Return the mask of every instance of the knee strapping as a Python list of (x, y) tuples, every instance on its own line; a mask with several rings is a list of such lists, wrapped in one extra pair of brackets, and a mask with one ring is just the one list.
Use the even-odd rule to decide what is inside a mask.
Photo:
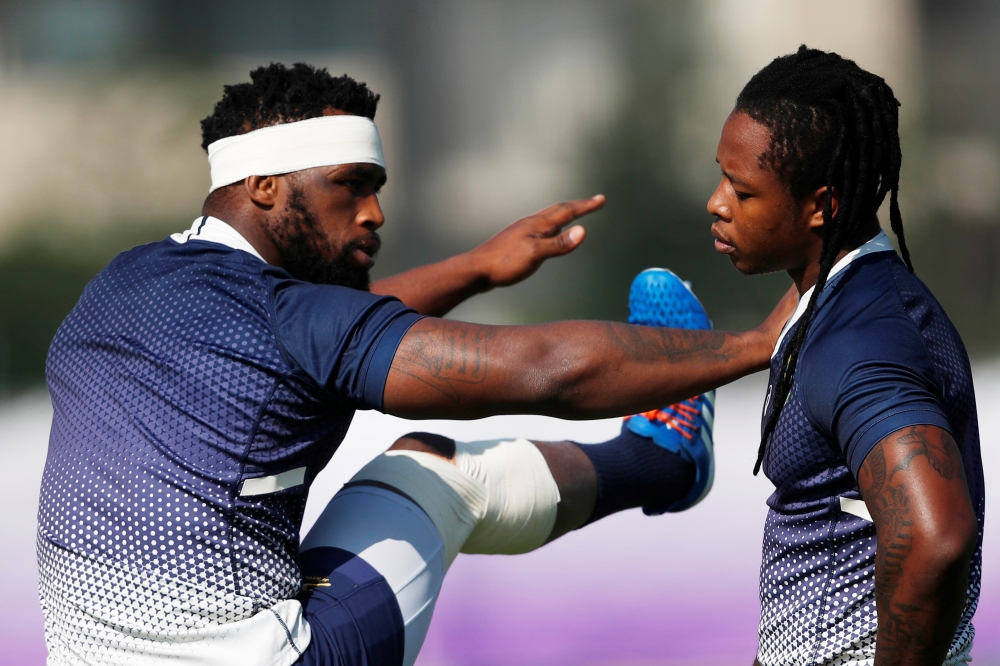
[(526, 439), (457, 443), (454, 463), (433, 454), (404, 450), (391, 450), (377, 458), (359, 472), (351, 481), (375, 481), (395, 488), (407, 495), (425, 511), (440, 533), (445, 544), (446, 566), (450, 565), (458, 553), (516, 554), (530, 551), (544, 544), (554, 526), (559, 495), (557, 486), (540, 451)]
[(535, 550), (546, 542), (555, 523), (557, 508), (560, 497), (557, 485), (541, 452), (530, 442), (524, 439), (483, 441), (457, 444), (456, 457), (457, 466), (470, 476), (483, 484), (488, 494), (485, 514), (464, 543), (461, 553), (518, 554)]

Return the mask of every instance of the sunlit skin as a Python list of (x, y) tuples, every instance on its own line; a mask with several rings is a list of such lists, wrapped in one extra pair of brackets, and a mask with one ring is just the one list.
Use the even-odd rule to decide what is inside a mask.
[[(280, 265), (280, 254), (260, 222), (260, 214), (279, 214), (286, 209), (293, 183), (305, 198), (305, 205), (318, 221), (333, 251), (357, 239), (369, 237), (386, 222), (377, 195), (387, 180), (385, 169), (375, 164), (348, 164), (308, 169), (289, 174), (270, 176), (250, 176), (242, 184), (246, 197), (230, 196), (223, 206), (205, 204), (203, 214), (216, 216), (226, 220), (246, 238), (269, 264)], [(371, 246), (354, 251), (351, 258), (362, 266), (370, 269), (375, 262)], [(324, 116), (347, 115), (339, 109), (328, 108), (323, 111)]]
[[(797, 199), (793, 196), (785, 179), (761, 159), (769, 147), (770, 131), (745, 113), (734, 111), (725, 122), (716, 155), (722, 174), (721, 181), (708, 202), (707, 211), (716, 218), (711, 228), (717, 251), (728, 255), (735, 268), (745, 274), (758, 274), (779, 271), (787, 271), (801, 295), (815, 284), (819, 270), (819, 259), (822, 246), (823, 212), (828, 190), (825, 186)], [(879, 224), (874, 218), (860, 237), (850, 244), (838, 255), (838, 259), (877, 233)], [(834, 191), (831, 211), (836, 217), (838, 198)]]
[[(242, 184), (246, 194), (241, 200), (244, 214), (233, 215), (231, 206), (228, 215), (206, 207), (205, 214), (222, 215), (256, 248), (268, 263), (280, 265), (279, 252), (265, 230), (265, 225), (251, 222), (263, 216), (276, 217), (287, 208), (293, 184), (303, 197), (305, 205), (319, 223), (324, 234), (331, 243), (331, 249), (336, 250), (355, 240), (368, 238), (386, 223), (377, 194), (386, 181), (386, 171), (381, 166), (370, 164), (348, 164), (308, 169), (288, 175), (248, 177)], [(374, 266), (374, 248), (367, 247), (353, 251), (351, 257), (356, 263), (367, 268)]]

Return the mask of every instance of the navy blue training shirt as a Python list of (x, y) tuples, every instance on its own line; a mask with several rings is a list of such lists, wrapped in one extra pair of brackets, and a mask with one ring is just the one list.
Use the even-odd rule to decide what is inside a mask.
[[(393, 298), (347, 288), (303, 283), (243, 250), (195, 237), (179, 242), (169, 239), (120, 254), (90, 283), (52, 342), (46, 371), (55, 413), (39, 508), (38, 549), (50, 663), (77, 663), (77, 657), (111, 661), (141, 654), (221, 662), (215, 653), (197, 651), (225, 637), (221, 626), (250, 619), (263, 609), (278, 608), (273, 617), (265, 612), (275, 652), (254, 657), (273, 664), (295, 659), (284, 638), (296, 633), (307, 644), (308, 630), (297, 625), (300, 572), (296, 562), (300, 527), (309, 487), (343, 440), (356, 409), (380, 409), (390, 364), (400, 339), (420, 316)], [(248, 637), (267, 634), (256, 625), (237, 641), (256, 651)], [(216, 229), (236, 233), (218, 220)]]
[[(946, 664), (967, 655), (975, 632), (971, 623), (980, 589), (984, 486), (975, 398), (969, 361), (962, 341), (937, 301), (897, 256), (882, 233), (831, 278), (821, 295), (798, 361), (791, 391), (768, 445), (762, 469), (775, 486), (765, 527), (760, 585), (761, 605), (759, 660), (763, 665), (870, 664), (874, 656), (877, 622), (874, 592), (876, 538), (874, 526), (867, 518), (856, 478), (865, 457), (880, 440), (899, 430), (922, 423), (937, 426), (952, 434), (961, 452), (973, 504), (980, 526), (979, 545), (972, 561), (966, 606)], [(768, 404), (776, 383), (790, 331), (772, 359)], [(773, 406), (765, 403), (763, 423)]]

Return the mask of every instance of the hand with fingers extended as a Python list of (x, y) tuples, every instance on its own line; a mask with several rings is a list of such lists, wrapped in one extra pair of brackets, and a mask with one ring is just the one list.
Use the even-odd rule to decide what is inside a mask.
[(585, 236), (585, 230), (579, 225), (564, 229), (578, 218), (603, 208), (605, 198), (602, 194), (593, 197), (556, 204), (515, 222), (475, 249), (434, 264), (418, 268), (372, 283), (371, 292), (395, 296), (420, 313), (433, 316), (442, 316), (467, 298), (494, 288), (518, 283), (536, 272), (544, 260), (569, 253), (581, 244)]
[(483, 273), (489, 288), (515, 284), (534, 274), (545, 260), (572, 252), (583, 242), (586, 232), (582, 226), (577, 225), (565, 228), (580, 217), (602, 208), (605, 200), (602, 194), (590, 198), (556, 204), (513, 223), (473, 250), (469, 254)]

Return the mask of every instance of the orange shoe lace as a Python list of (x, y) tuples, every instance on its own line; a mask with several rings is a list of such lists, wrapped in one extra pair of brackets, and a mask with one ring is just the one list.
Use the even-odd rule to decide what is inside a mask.
[(697, 427), (694, 421), (699, 415), (699, 411), (695, 397), (663, 408), (637, 414), (625, 418), (626, 421), (636, 416), (642, 416), (652, 422), (657, 421), (664, 423), (666, 427), (675, 430), (688, 440), (692, 440)]

